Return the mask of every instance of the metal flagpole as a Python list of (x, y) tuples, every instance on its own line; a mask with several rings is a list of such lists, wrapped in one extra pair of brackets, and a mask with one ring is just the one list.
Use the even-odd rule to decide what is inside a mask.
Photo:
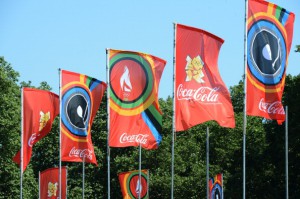
[(245, 0), (245, 16), (244, 43), (244, 78), (243, 76), (244, 82), (244, 107), (243, 126), (243, 199), (246, 199), (246, 132), (247, 120), (246, 113), (247, 109), (246, 102), (247, 80), (246, 81), (247, 73), (247, 69), (246, 71), (247, 64), (246, 60), (247, 56), (247, 26), (248, 8), (248, 0)]
[(224, 199), (224, 192), (223, 179), (223, 173), (221, 174), (222, 180), (222, 199)]
[(285, 160), (285, 164), (286, 180), (286, 199), (290, 198), (289, 197), (289, 193), (288, 184), (289, 186), (288, 179), (288, 106), (286, 106), (286, 111), (285, 115), (286, 113), (285, 129), (285, 156), (286, 156)]
[(138, 198), (141, 199), (141, 184), (142, 186), (141, 177), (141, 142), (139, 145), (139, 178), (138, 189), (139, 193), (138, 194)]
[(209, 199), (209, 127), (207, 127), (206, 135), (207, 139), (206, 146), (206, 175), (207, 191), (207, 199)]
[[(61, 189), (62, 185), (61, 187), (62, 180), (61, 177), (62, 177), (61, 175), (62, 171), (61, 166), (62, 168), (61, 157), (61, 117), (62, 111), (61, 102), (60, 105), (60, 110), (59, 127), (59, 198), (61, 198), (61, 191), (62, 193)], [(59, 97), (60, 103), (62, 98), (61, 90), (62, 80), (61, 74), (61, 70), (59, 67)]]
[(149, 199), (149, 185), (150, 181), (149, 174), (149, 168), (147, 171), (147, 193)]
[(110, 89), (109, 78), (109, 60), (108, 53), (109, 49), (106, 49), (106, 66), (107, 78), (106, 76), (107, 82), (107, 166), (108, 164), (107, 173), (108, 176), (107, 179), (108, 186), (107, 184), (108, 190), (108, 199), (110, 199), (110, 150), (109, 143), (110, 125), (110, 116), (109, 99), (110, 95), (109, 94)]
[(67, 195), (68, 195), (67, 191), (67, 187), (68, 177), (68, 168), (66, 166), (66, 191), (65, 189), (66, 195), (66, 199), (67, 199)]
[(39, 199), (41, 198), (40, 194), (41, 196), (41, 190), (40, 192), (41, 187), (40, 182), (40, 170), (39, 173), (39, 193), (38, 191), (39, 195)]
[(82, 199), (84, 199), (84, 195), (85, 181), (85, 155), (83, 158), (82, 169), (83, 174), (83, 178), (82, 181), (83, 179), (82, 184)]
[(23, 148), (23, 141), (24, 133), (23, 135), (24, 127), (23, 123), (24, 117), (24, 113), (23, 106), (24, 106), (23, 102), (24, 100), (24, 96), (23, 94), (24, 90), (22, 86), (21, 88), (21, 147), (20, 164), (20, 198), (22, 199), (23, 195), (22, 189), (23, 185), (22, 180), (23, 182), (23, 153), (24, 155)]
[(172, 130), (172, 152), (171, 175), (171, 199), (173, 199), (174, 189), (174, 154), (175, 136), (175, 95), (175, 77), (176, 69), (175, 65), (176, 55), (175, 51), (176, 45), (176, 28), (177, 24), (175, 22), (174, 24), (174, 38), (173, 55), (173, 113)]

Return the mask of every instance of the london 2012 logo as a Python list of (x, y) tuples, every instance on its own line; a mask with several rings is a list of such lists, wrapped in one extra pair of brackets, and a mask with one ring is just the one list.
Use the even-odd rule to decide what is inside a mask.
[(247, 55), (248, 73), (248, 78), (254, 86), (261, 90), (265, 91), (264, 86), (275, 87), (282, 87), (282, 80), (285, 74), (287, 57), (286, 50), (286, 33), (285, 29), (282, 25), (274, 16), (263, 13), (257, 13), (257, 14), (249, 18), (247, 23), (248, 27), (247, 46)]
[(198, 83), (202, 83), (206, 82), (203, 79), (204, 75), (203, 71), (204, 63), (199, 55), (198, 56), (192, 59), (190, 58), (192, 57), (188, 56), (186, 57), (186, 61), (187, 61), (185, 69), (186, 73), (186, 80), (184, 81), (188, 82), (194, 80)]

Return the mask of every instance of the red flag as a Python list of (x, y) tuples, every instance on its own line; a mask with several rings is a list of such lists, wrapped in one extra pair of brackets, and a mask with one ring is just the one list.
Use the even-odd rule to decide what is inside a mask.
[(290, 50), (293, 34), (294, 14), (274, 4), (265, 1), (249, 0), (247, 27), (248, 31), (247, 36), (247, 68), (246, 72), (247, 80), (247, 115), (260, 116), (269, 119), (275, 119), (280, 123), (285, 120), (285, 113), (281, 101), (285, 83), (285, 75), (288, 57)]
[(79, 162), (83, 161), (93, 163), (97, 165), (97, 163), (91, 138), (91, 129), (93, 120), (100, 105), (106, 87), (106, 83), (82, 74), (62, 70), (61, 112), (61, 129), (62, 161)]
[(156, 149), (161, 141), (162, 118), (162, 114), (159, 108), (158, 97), (158, 89), (161, 76), (166, 63), (164, 60), (154, 56), (142, 53), (127, 51), (109, 50), (109, 74), (110, 84), (109, 91), (110, 123), (109, 146), (114, 147), (118, 147), (137, 146), (141, 145), (144, 149)]
[(223, 175), (221, 174), (217, 174), (215, 177), (210, 179), (209, 182), (209, 199), (223, 199)]
[[(59, 96), (49, 91), (41, 90), (30, 88), (23, 88), (23, 100), (22, 105), (23, 113), (23, 117), (22, 121), (23, 125), (23, 142), (23, 166), (22, 171), (24, 172), (31, 159), (33, 145), (44, 137), (50, 132), (52, 125), (53, 121), (59, 112)], [(13, 157), (13, 161), (20, 165), (21, 159), (21, 150)]]
[[(51, 168), (41, 172), (39, 177), (40, 177), (39, 187), (40, 191), (40, 199), (55, 199), (59, 198), (59, 168)], [(67, 171), (66, 167), (62, 167), (61, 170), (61, 195), (62, 199), (66, 199), (67, 177)]]
[(122, 193), (123, 197), (123, 199), (134, 199), (139, 198), (139, 193), (141, 199), (147, 199), (149, 198), (148, 193), (148, 170), (141, 170), (141, 180), (139, 180), (139, 170), (135, 170), (133, 171), (123, 172), (118, 174)]
[(182, 131), (201, 123), (211, 120), (217, 121), (220, 126), (234, 128), (235, 124), (234, 114), (229, 93), (219, 74), (218, 67), (218, 57), (220, 48), (224, 41), (220, 38), (203, 30), (178, 24), (176, 26), (176, 56), (175, 107), (176, 131)]

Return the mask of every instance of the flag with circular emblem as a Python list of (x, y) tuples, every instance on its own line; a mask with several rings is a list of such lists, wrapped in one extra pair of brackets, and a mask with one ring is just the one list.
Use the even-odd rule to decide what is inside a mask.
[(135, 170), (133, 171), (123, 172), (118, 174), (120, 184), (123, 197), (123, 199), (134, 199), (139, 198), (139, 194), (141, 199), (147, 199), (149, 198), (148, 193), (148, 170), (141, 170), (141, 179), (139, 175), (139, 170)]
[(61, 112), (61, 147), (62, 161), (81, 162), (83, 161), (97, 164), (91, 137), (91, 133), (92, 123), (96, 115), (97, 109), (98, 111), (106, 87), (106, 83), (85, 75), (63, 70), (61, 72)]
[(260, 116), (268, 119), (272, 119), (276, 120), (280, 123), (285, 120), (285, 112), (281, 101), (285, 83), (285, 76), (287, 65), (293, 34), (294, 14), (279, 6), (266, 1), (254, 0), (249, 0), (247, 26), (247, 67), (246, 71), (247, 83), (247, 105), (247, 115)]
[(217, 174), (213, 179), (212, 177), (209, 181), (209, 199), (223, 199), (223, 174), (219, 173), (221, 174)]
[(161, 76), (166, 63), (166, 61), (154, 56), (138, 52), (114, 50), (109, 50), (109, 111), (110, 129), (109, 136), (109, 146), (114, 147), (118, 147), (137, 146), (141, 145), (144, 149), (152, 149), (157, 148), (162, 139), (160, 134), (162, 127), (162, 113), (159, 108), (158, 97), (158, 89)]

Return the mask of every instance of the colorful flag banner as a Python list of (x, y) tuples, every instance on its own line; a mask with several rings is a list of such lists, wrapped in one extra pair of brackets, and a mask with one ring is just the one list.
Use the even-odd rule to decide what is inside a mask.
[(148, 193), (148, 170), (141, 170), (141, 180), (139, 180), (139, 170), (135, 170), (133, 171), (123, 172), (118, 174), (120, 184), (123, 197), (123, 199), (134, 199), (139, 198), (139, 192), (140, 194), (140, 198), (143, 199), (147, 199), (149, 198)]
[(209, 182), (209, 199), (223, 199), (223, 175), (221, 174), (217, 174), (215, 177), (210, 179)]
[[(23, 114), (22, 118), (23, 132), (21, 132), (23, 135), (23, 166), (22, 171), (24, 172), (26, 168), (30, 161), (32, 153), (32, 148), (35, 144), (49, 133), (51, 129), (53, 121), (59, 112), (59, 96), (49, 91), (42, 90), (31, 88), (23, 88), (23, 99), (22, 106)], [(13, 161), (20, 165), (21, 161), (21, 150), (13, 157)]]
[(268, 119), (272, 119), (276, 120), (280, 123), (285, 120), (285, 112), (281, 101), (285, 83), (285, 76), (290, 49), (292, 41), (293, 33), (294, 14), (274, 4), (265, 1), (253, 0), (249, 0), (247, 27), (247, 68), (246, 72), (247, 80), (247, 96), (246, 100), (247, 110), (247, 115), (260, 116)]
[(158, 89), (161, 76), (166, 63), (166, 61), (148, 54), (129, 51), (109, 50), (109, 96), (110, 118), (109, 146), (114, 147), (118, 147), (137, 146), (141, 145), (144, 149), (152, 149), (157, 148), (162, 139), (160, 134), (162, 127), (162, 114), (159, 108), (158, 97)]
[(175, 97), (175, 105), (176, 131), (184, 131), (198, 124), (211, 120), (216, 120), (220, 126), (234, 128), (235, 126), (235, 121), (234, 114), (229, 92), (222, 80), (218, 70), (218, 57), (220, 48), (224, 41), (220, 38), (210, 33), (203, 30), (190, 27), (184, 25), (176, 24), (176, 45), (175, 54), (176, 58)]
[[(40, 172), (39, 181), (39, 189), (40, 199), (55, 199), (59, 198), (59, 168), (51, 168)], [(67, 180), (67, 168), (62, 166), (61, 171), (61, 197), (62, 199), (66, 199)]]
[(61, 101), (61, 135), (62, 161), (79, 162), (83, 161), (93, 163), (97, 165), (97, 163), (91, 138), (91, 133), (92, 123), (97, 111), (98, 110), (106, 87), (106, 83), (100, 81), (85, 75), (63, 70), (61, 72), (62, 78)]

